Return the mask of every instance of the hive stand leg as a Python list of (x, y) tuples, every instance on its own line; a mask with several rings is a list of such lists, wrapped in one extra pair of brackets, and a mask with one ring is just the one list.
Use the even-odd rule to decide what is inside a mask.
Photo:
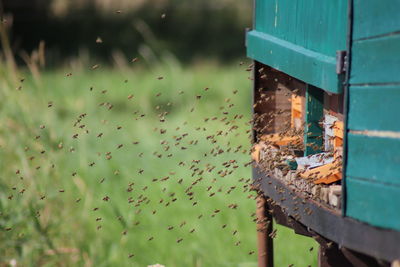
[(269, 236), (272, 232), (272, 216), (266, 207), (266, 198), (261, 193), (257, 198), (257, 208), (256, 212), (257, 218), (257, 225), (258, 247), (258, 267), (273, 267), (273, 239)]

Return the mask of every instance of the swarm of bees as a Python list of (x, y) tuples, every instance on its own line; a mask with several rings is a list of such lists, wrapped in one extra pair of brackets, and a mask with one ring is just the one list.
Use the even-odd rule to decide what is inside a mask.
[[(190, 131), (190, 124), (186, 120), (180, 125), (172, 127), (168, 125), (171, 107), (175, 104), (169, 102), (162, 106), (158, 105), (153, 108), (158, 120), (150, 134), (157, 136), (160, 142), (156, 151), (136, 150), (135, 155), (152, 164), (140, 166), (135, 172), (133, 180), (122, 190), (130, 195), (126, 201), (138, 219), (131, 223), (127, 222), (124, 216), (118, 216), (118, 220), (125, 228), (120, 235), (130, 238), (135, 231), (133, 227), (137, 227), (141, 224), (140, 214), (147, 213), (151, 216), (162, 216), (160, 210), (165, 209), (177, 202), (184, 202), (188, 209), (195, 209), (208, 203), (200, 203), (199, 194), (206, 194), (210, 199), (219, 198), (240, 190), (250, 198), (255, 198), (256, 194), (251, 191), (251, 178), (244, 178), (236, 179), (239, 168), (248, 167), (253, 163), (249, 156), (252, 151), (243, 144), (237, 144), (233, 141), (235, 137), (245, 134), (251, 139), (252, 132), (244, 115), (234, 113), (235, 104), (231, 98), (226, 98), (219, 108), (218, 113), (211, 117), (205, 117)], [(60, 153), (80, 155), (79, 142), (83, 139), (91, 138), (97, 142), (101, 142), (110, 135), (110, 130), (106, 129), (110, 121), (100, 118), (96, 118), (105, 128), (94, 129), (88, 119), (97, 115), (84, 112), (76, 115), (70, 125), (72, 130), (69, 140), (60, 140), (55, 146)], [(109, 147), (103, 152), (98, 152), (84, 164), (94, 172), (105, 163), (100, 159), (105, 159), (109, 162), (114, 162), (116, 153), (123, 153), (128, 147), (134, 149), (147, 140), (135, 140), (127, 142), (116, 140), (114, 147)], [(225, 207), (214, 207), (210, 206), (208, 212), (201, 208), (194, 218), (198, 220), (211, 219), (231, 213), (240, 208), (240, 203), (227, 202)], [(94, 214), (95, 229), (100, 232), (104, 230), (105, 218), (99, 213), (104, 205), (112, 205), (115, 198), (113, 194), (105, 192), (100, 198), (98, 204), (90, 207), (90, 212)], [(186, 237), (178, 231), (194, 236), (199, 232), (196, 225), (184, 220), (175, 225), (166, 226), (167, 231), (176, 232), (175, 245), (184, 245)], [(154, 173), (152, 165), (158, 165), (157, 160), (162, 158), (174, 158), (179, 163), (175, 166), (164, 166), (178, 169), (171, 169), (167, 175), (156, 177), (151, 177)], [(127, 93), (123, 100), (137, 109), (132, 114), (132, 119), (129, 123), (138, 123), (145, 118), (154, 114), (146, 114), (140, 110), (140, 103), (135, 102), (135, 94)], [(207, 101), (208, 94), (213, 94), (212, 87), (204, 87), (202, 94), (195, 94), (191, 101), (193, 105), (187, 107), (187, 113), (195, 113), (200, 101)], [(44, 147), (41, 143), (51, 129), (51, 125), (42, 124), (37, 125), (38, 132), (32, 136), (39, 147)], [(232, 227), (231, 231), (223, 231), (227, 235), (231, 235), (233, 240), (232, 245), (236, 247), (242, 245), (239, 229), (226, 223), (222, 225), (221, 230)], [(117, 106), (112, 99), (98, 104), (98, 109), (108, 112)], [(93, 94), (100, 94), (103, 99), (107, 99), (107, 92), (113, 89), (101, 90), (91, 85), (89, 92)], [(82, 178), (78, 167), (70, 172), (70, 177), (78, 182)], [(100, 185), (112, 179), (105, 174), (95, 178)], [(160, 188), (158, 205), (153, 205), (154, 188)], [(58, 108), (54, 101), (47, 101), (46, 106), (51, 113)], [(147, 233), (147, 242), (151, 243), (157, 241), (157, 233)], [(58, 188), (59, 199), (69, 192), (70, 188)], [(122, 122), (111, 130), (122, 132), (127, 128)], [(223, 181), (230, 178), (235, 180), (236, 185), (223, 186)], [(194, 154), (199, 158), (189, 158), (185, 156), (188, 151), (202, 151)], [(234, 155), (246, 155), (248, 161), (242, 162)], [(218, 130), (212, 127), (210, 132), (207, 127), (210, 123), (219, 124)], [(132, 251), (127, 257), (133, 259), (141, 251)], [(161, 82), (169, 77), (158, 75), (153, 78)], [(192, 173), (186, 177), (177, 177), (177, 173), (187, 172)], [(120, 169), (112, 169), (113, 177), (120, 175)], [(176, 188), (170, 188), (165, 184), (170, 184), (172, 180), (176, 181)], [(163, 98), (162, 92), (155, 92), (153, 98)], [(47, 197), (45, 193), (40, 193), (39, 200), (46, 201)], [(98, 63), (89, 68), (94, 71), (101, 67)], [(25, 174), (18, 169), (15, 174), (22, 178)], [(29, 161), (34, 162), (38, 156), (31, 155)], [(98, 36), (95, 43), (100, 44), (104, 41)], [(11, 194), (7, 197), (11, 202), (16, 194)], [(52, 163), (52, 169), (63, 168)], [(82, 202), (80, 197), (75, 200), (76, 205)], [(230, 94), (235, 95), (239, 92), (235, 88)], [(215, 158), (224, 158), (221, 165)], [(41, 149), (39, 154), (45, 154), (47, 149)], [(185, 91), (179, 89), (179, 95), (184, 95)], [(73, 72), (68, 72), (65, 77), (71, 77)], [(246, 254), (252, 255), (255, 251), (247, 251)], [(139, 58), (134, 58), (131, 62), (138, 62)], [(13, 227), (8, 227), (6, 231), (12, 231)], [(18, 194), (24, 194), (24, 188)], [(244, 133), (238, 131), (245, 128)], [(47, 167), (48, 163), (41, 161)], [(26, 146), (26, 150), (32, 149)], [(246, 71), (253, 67), (249, 66)]]
[[(184, 121), (181, 125), (168, 126), (171, 109), (176, 107), (172, 102), (154, 106), (152, 112), (156, 113), (157, 123), (149, 134), (155, 135), (160, 140), (157, 151), (135, 150), (136, 158), (145, 158), (148, 163), (135, 170), (134, 177), (121, 191), (130, 195), (125, 202), (136, 216), (134, 222), (129, 222), (121, 215), (116, 216), (120, 224), (124, 226), (121, 235), (130, 238), (130, 234), (141, 225), (140, 214), (146, 213), (151, 216), (158, 216), (162, 211), (177, 202), (184, 202), (188, 209), (195, 209), (202, 204), (198, 197), (199, 194), (207, 195), (210, 199), (229, 195), (233, 192), (240, 191), (251, 199), (256, 199), (261, 193), (250, 178), (237, 177), (238, 169), (257, 165), (249, 158), (253, 150), (243, 144), (235, 144), (232, 140), (239, 135), (247, 135), (249, 139), (260, 139), (262, 134), (275, 123), (274, 119), (287, 111), (279, 110), (262, 113), (255, 113), (251, 121), (245, 121), (245, 115), (234, 113), (235, 104), (229, 96), (219, 108), (218, 114), (202, 118), (201, 122), (196, 122), (196, 126), (188, 130), (188, 122)], [(68, 147), (69, 140), (62, 140), (55, 144), (56, 148), (64, 153), (79, 153), (79, 143), (81, 139), (91, 138), (101, 143), (109, 132), (106, 128), (110, 121), (102, 119), (101, 123), (105, 128), (92, 129), (86, 121), (88, 117), (96, 117), (97, 114), (79, 113), (71, 124), (74, 133), (69, 137), (76, 145)], [(296, 151), (304, 150), (303, 143), (295, 143), (267, 156), (266, 160), (257, 164), (267, 171), (277, 168), (287, 171), (287, 165), (281, 163), (286, 159), (295, 156)], [(200, 231), (188, 221), (184, 220), (174, 225), (162, 226), (163, 230), (177, 233), (173, 243), (180, 246), (186, 242), (182, 232), (195, 236)], [(96, 157), (112, 162), (117, 153), (123, 153), (127, 147), (138, 147), (147, 140), (131, 140), (125, 143), (116, 139), (113, 147), (108, 147), (106, 151), (96, 153)], [(199, 210), (195, 217), (198, 221), (233, 213), (240, 208), (241, 204), (228, 202), (223, 208), (209, 207), (207, 211)], [(128, 91), (121, 101), (135, 107), (135, 111), (130, 113), (132, 121), (127, 123), (139, 123), (147, 117), (155, 115), (143, 113), (136, 99), (136, 95)], [(98, 215), (103, 205), (113, 205), (114, 196), (105, 192), (99, 200), (102, 205), (90, 207), (90, 212), (95, 214), (96, 231), (104, 231), (102, 223), (106, 220)], [(161, 166), (165, 168), (177, 168), (166, 175), (152, 176), (160, 158), (172, 158), (179, 162), (176, 166)], [(201, 112), (196, 110), (198, 102), (207, 101), (208, 95), (213, 93), (212, 87), (204, 87), (201, 94), (194, 94), (191, 107), (184, 107), (187, 114)], [(242, 242), (239, 230), (233, 227), (229, 230), (229, 222), (217, 226), (233, 238), (232, 246), (241, 246)], [(32, 137), (40, 148), (42, 139), (47, 137), (50, 126), (41, 123), (37, 126), (38, 130)], [(250, 210), (249, 219), (260, 227), (256, 231), (265, 232), (272, 222), (258, 217)], [(263, 88), (258, 88), (259, 97), (253, 105), (254, 110), (268, 102), (275, 96), (268, 95)], [(111, 98), (98, 104), (98, 109), (108, 112), (119, 107)], [(303, 135), (302, 131), (292, 129), (289, 122), (285, 122), (281, 137)], [(96, 177), (96, 183), (102, 184), (120, 175), (120, 170), (113, 167), (111, 178), (104, 174)], [(85, 163), (93, 172), (104, 163), (99, 160), (91, 160)], [(99, 90), (92, 86), (88, 90), (93, 94), (97, 93), (106, 99), (110, 90)], [(189, 150), (198, 150), (202, 156), (195, 158), (186, 158)], [(219, 186), (217, 182), (235, 178), (235, 185)], [(156, 233), (146, 233), (147, 242), (154, 243), (157, 239)], [(159, 188), (159, 199), (155, 200), (150, 196), (152, 188)], [(23, 188), (7, 197), (11, 202), (16, 195), (22, 195), (27, 190)], [(79, 181), (79, 168), (70, 172), (70, 178)], [(46, 106), (52, 113), (57, 107), (53, 101), (47, 101)], [(126, 126), (119, 123), (112, 131), (125, 132)], [(58, 188), (59, 198), (68, 193), (68, 188)], [(211, 131), (207, 129), (209, 123), (218, 123), (220, 127)], [(160, 82), (167, 80), (167, 76), (155, 75), (154, 79)], [(158, 100), (164, 96), (163, 92), (156, 92), (151, 97)], [(237, 155), (248, 155), (248, 162), (240, 162)], [(191, 173), (186, 177), (177, 177), (180, 170)], [(141, 251), (133, 251), (126, 256), (133, 259)], [(246, 73), (254, 70), (254, 64), (245, 67)], [(94, 71), (100, 68), (100, 64), (94, 64), (89, 68)], [(18, 168), (15, 173), (22, 180), (24, 175)], [(183, 90), (178, 90), (178, 96), (184, 96), (189, 94)], [(269, 238), (275, 238), (277, 234), (276, 229), (269, 234)], [(95, 41), (99, 46), (103, 43), (102, 37), (98, 37)], [(166, 185), (172, 181), (176, 181), (176, 187), (172, 188)], [(37, 198), (46, 202), (46, 195), (42, 193)], [(214, 163), (216, 158), (223, 158), (223, 164)], [(140, 64), (139, 58), (135, 57), (130, 63)], [(32, 155), (27, 159), (33, 163), (37, 157)], [(253, 255), (255, 250), (245, 251), (246, 255)], [(234, 89), (231, 93), (232, 97), (238, 94), (238, 90)], [(266, 78), (263, 69), (259, 69), (262, 78)], [(41, 155), (47, 154), (45, 149), (39, 149)], [(204, 149), (204, 142), (208, 144), (209, 151)], [(5, 231), (12, 231), (14, 227), (6, 227)], [(79, 204), (83, 198), (78, 198), (74, 201)], [(315, 173), (311, 179), (316, 179), (319, 173)], [(56, 164), (50, 163), (51, 168), (57, 168)], [(69, 72), (64, 76), (71, 77), (73, 73)], [(162, 14), (160, 19), (165, 19), (167, 14)], [(123, 12), (117, 9), (117, 15)], [(36, 166), (37, 171), (43, 166)], [(245, 127), (245, 132), (239, 132)], [(31, 150), (26, 146), (25, 151)], [(205, 176), (214, 178), (209, 180)]]

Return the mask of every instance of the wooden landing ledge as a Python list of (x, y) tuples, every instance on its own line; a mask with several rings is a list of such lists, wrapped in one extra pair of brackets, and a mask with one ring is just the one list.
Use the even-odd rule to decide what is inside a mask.
[(293, 221), (301, 224), (310, 232), (314, 232), (323, 237), (338, 244), (339, 248), (342, 247), (371, 256), (378, 259), (391, 262), (400, 258), (400, 232), (386, 229), (378, 228), (348, 217), (343, 217), (340, 211), (336, 211), (324, 206), (309, 198), (302, 196), (277, 179), (269, 176), (257, 167), (253, 167), (253, 174), (254, 186), (260, 189), (266, 197), (272, 200), (274, 205), (279, 206), (286, 217), (285, 220), (276, 218), (277, 223), (292, 227), (283, 221)]

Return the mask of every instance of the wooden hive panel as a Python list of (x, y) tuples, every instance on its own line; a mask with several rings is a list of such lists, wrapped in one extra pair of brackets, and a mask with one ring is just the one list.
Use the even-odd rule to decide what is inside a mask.
[(347, 133), (347, 163), (345, 176), (346, 194), (345, 215), (379, 227), (400, 230), (400, 158), (400, 122), (398, 111), (400, 100), (400, 78), (398, 74), (400, 67), (400, 22), (397, 17), (400, 10), (400, 1), (354, 0), (353, 39), (351, 61)]

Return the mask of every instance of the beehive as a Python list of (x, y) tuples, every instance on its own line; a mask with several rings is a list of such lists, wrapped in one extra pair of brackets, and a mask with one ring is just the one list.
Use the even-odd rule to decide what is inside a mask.
[[(389, 262), (400, 257), (400, 249), (388, 248), (400, 240), (400, 177), (400, 125), (396, 109), (400, 101), (400, 77), (397, 73), (400, 68), (400, 21), (398, 17), (400, 2), (393, 0), (378, 1), (370, 0), (343, 0), (333, 1), (303, 0), (255, 0), (254, 28), (248, 32), (246, 37), (247, 55), (254, 60), (254, 118), (255, 142), (254, 159), (260, 163), (267, 158), (268, 164), (255, 166), (255, 182), (260, 184), (264, 194), (286, 210), (288, 215), (338, 244)], [(318, 195), (319, 199), (327, 203), (328, 213), (324, 211), (310, 219), (296, 217), (289, 204), (279, 200), (268, 183), (286, 187), (289, 191), (294, 188), (308, 196)], [(299, 172), (299, 159), (330, 152), (333, 160), (316, 167), (306, 165), (304, 170)], [(363, 239), (359, 233), (346, 233), (353, 238), (361, 238), (356, 242), (345, 237), (344, 232), (352, 228), (348, 225), (358, 225), (374, 237), (361, 244)], [(331, 189), (326, 186), (317, 187), (302, 182), (315, 175), (320, 175), (319, 179), (313, 179), (314, 184), (332, 185)], [(335, 224), (340, 224), (342, 229), (330, 230), (320, 225), (326, 223), (336, 228)], [(282, 154), (283, 147), (294, 146), (291, 153)], [(337, 217), (321, 218), (330, 212)], [(328, 209), (340, 209), (340, 214)], [(272, 178), (267, 184), (261, 180)], [(277, 164), (275, 155), (281, 155)], [(263, 149), (269, 152), (262, 155)]]

